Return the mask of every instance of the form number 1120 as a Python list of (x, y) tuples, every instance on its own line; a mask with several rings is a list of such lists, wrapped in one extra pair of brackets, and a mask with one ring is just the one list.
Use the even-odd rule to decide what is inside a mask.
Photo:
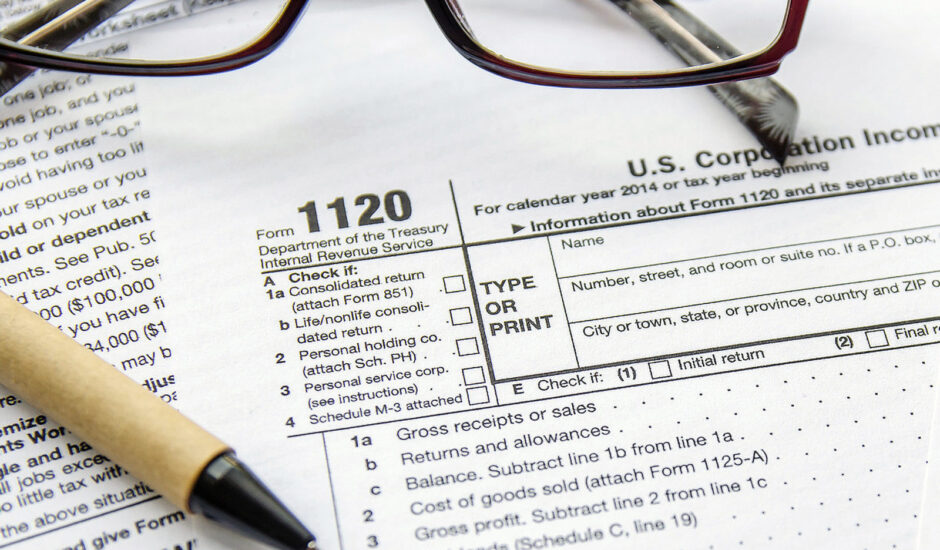
[[(356, 226), (366, 226), (384, 223), (387, 219), (379, 213), (383, 210), (386, 217), (393, 221), (403, 221), (409, 219), (412, 214), (411, 200), (406, 192), (401, 190), (393, 190), (388, 192), (382, 197), (376, 194), (368, 193), (357, 196), (354, 200), (355, 205), (361, 208)], [(350, 227), (345, 197), (337, 197), (325, 207), (334, 212), (337, 228), (342, 229)], [(309, 232), (314, 233), (321, 230), (316, 201), (310, 201), (298, 208), (298, 212), (305, 214)]]

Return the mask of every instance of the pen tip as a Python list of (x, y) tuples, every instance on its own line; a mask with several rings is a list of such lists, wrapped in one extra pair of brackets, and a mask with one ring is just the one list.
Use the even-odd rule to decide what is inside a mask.
[(223, 454), (210, 463), (202, 472), (193, 490), (189, 503), (192, 510), (280, 550), (316, 550), (315, 538), (289, 510), (242, 464), (231, 454)]

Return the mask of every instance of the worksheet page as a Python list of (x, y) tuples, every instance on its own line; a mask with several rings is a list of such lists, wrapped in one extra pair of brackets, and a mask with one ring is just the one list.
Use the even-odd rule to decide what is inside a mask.
[[(281, 49), (255, 65), (223, 75), (163, 80), (43, 73), (4, 97), (0, 183), (0, 287), (227, 442), (314, 532), (322, 549), (532, 550), (537, 549), (917, 548), (919, 528), (936, 518), (936, 506), (924, 500), (940, 343), (940, 112), (928, 68), (940, 55), (931, 27), (940, 9), (930, 2), (812, 4), (798, 48), (776, 78), (802, 106), (790, 157), (782, 168), (706, 89), (588, 90), (545, 88), (505, 80), (472, 66), (451, 49), (422, 2), (323, 1), (313, 3)], [(107, 549), (253, 549), (262, 547), (173, 506), (56, 423), (4, 392), (0, 401), (0, 548)]]

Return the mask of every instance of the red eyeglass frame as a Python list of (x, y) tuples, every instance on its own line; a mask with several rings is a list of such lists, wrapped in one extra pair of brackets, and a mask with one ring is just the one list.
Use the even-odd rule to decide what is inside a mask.
[[(796, 47), (809, 0), (789, 0), (782, 29), (773, 43), (762, 51), (725, 62), (663, 73), (578, 73), (557, 71), (514, 62), (494, 54), (476, 42), (460, 22), (462, 17), (453, 0), (425, 0), (437, 23), (452, 46), (469, 61), (482, 68), (503, 77), (527, 83), (552, 86), (588, 88), (637, 88), (683, 86), (710, 84), (731, 80), (769, 76), (777, 71), (783, 58)], [(105, 74), (151, 76), (178, 76), (208, 74), (236, 69), (255, 62), (273, 52), (287, 36), (305, 9), (308, 0), (288, 0), (280, 17), (263, 36), (241, 49), (216, 56), (187, 61), (159, 62), (86, 58), (24, 46), (8, 40), (0, 40), (0, 60), (20, 66)]]

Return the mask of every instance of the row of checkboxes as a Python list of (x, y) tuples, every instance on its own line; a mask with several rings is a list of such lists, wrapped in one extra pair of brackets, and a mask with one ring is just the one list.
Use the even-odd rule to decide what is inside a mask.
[[(648, 362), (649, 373), (653, 380), (668, 378), (672, 377), (671, 365), (668, 360)], [(890, 345), (884, 329), (866, 331), (865, 335), (869, 348), (873, 349), (887, 347)]]
[[(455, 326), (471, 324), (473, 322), (471, 310), (468, 306), (449, 309), (451, 324)], [(443, 276), (444, 292), (450, 294), (463, 292), (467, 290), (465, 280), (463, 275)]]
[[(648, 366), (651, 378), (654, 380), (670, 378), (673, 376), (669, 360), (649, 361)], [(885, 330), (873, 330), (864, 332), (869, 347), (873, 349), (886, 347), (890, 345)], [(468, 388), (466, 390), (469, 405), (477, 405), (489, 403), (489, 395), (488, 388), (484, 386)], [(464, 381), (466, 385), (481, 384), (485, 383), (485, 374), (482, 366), (463, 368)], [(458, 354), (461, 345), (458, 339)]]
[[(450, 321), (452, 326), (468, 325), (473, 323), (473, 317), (471, 308), (466, 306), (453, 308), (449, 310)], [(461, 338), (456, 340), (457, 355), (462, 357), (476, 355), (480, 353), (479, 343), (476, 337), (469, 337), (467, 338)], [(443, 276), (444, 289), (445, 293), (454, 293), (463, 292), (467, 290), (466, 284), (463, 275)]]
[[(468, 404), (472, 406), (486, 404), (490, 402), (489, 388), (483, 385), (487, 382), (483, 366), (463, 367), (462, 372), (463, 381), (465, 386), (473, 386), (465, 388)], [(479, 343), (476, 337), (456, 339), (456, 350), (458, 356), (463, 357), (478, 355), (480, 351)], [(457, 307), (449, 310), (450, 321), (452, 326), (468, 325), (473, 323), (473, 315), (470, 307)], [(451, 294), (464, 292), (468, 289), (463, 275), (443, 276), (444, 293)]]

